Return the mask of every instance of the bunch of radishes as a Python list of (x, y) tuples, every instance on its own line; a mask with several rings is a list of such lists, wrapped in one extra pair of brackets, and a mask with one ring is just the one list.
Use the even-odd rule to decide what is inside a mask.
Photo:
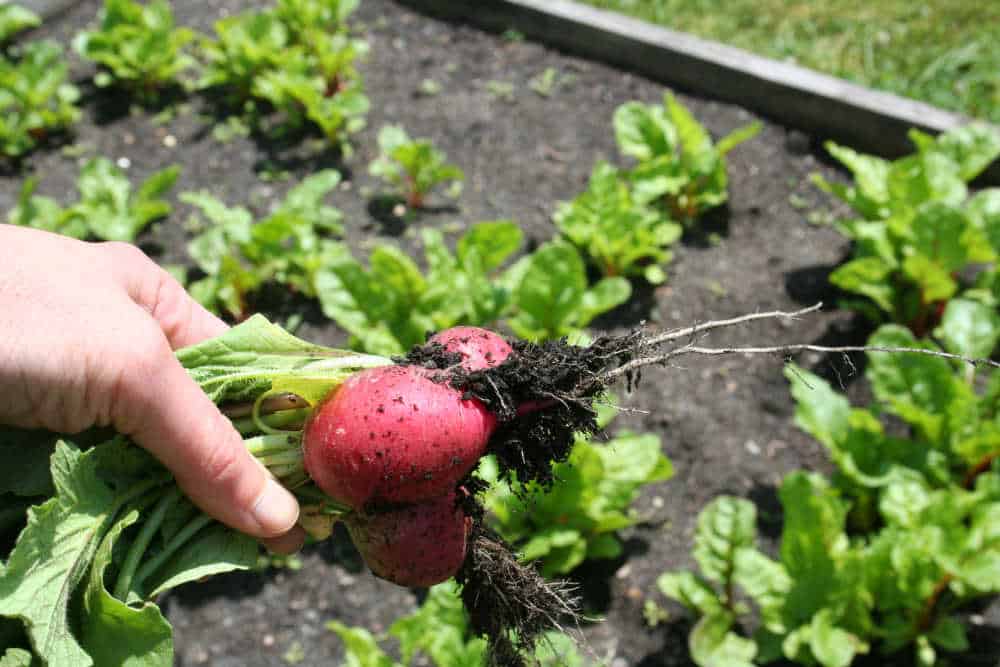
[[(335, 501), (351, 509), (343, 518), (355, 544), (374, 574), (404, 586), (429, 586), (453, 576), (464, 563), (471, 522), (461, 503), (468, 492), (460, 485), (485, 453), (499, 418), (480, 401), (451, 386), (444, 372), (415, 365), (395, 365), (368, 369), (354, 374), (317, 407), (304, 428), (302, 439), (305, 469), (316, 485)], [(512, 353), (512, 347), (496, 333), (472, 327), (457, 327), (437, 334), (428, 341), (458, 356), (456, 365), (468, 373), (499, 365)]]

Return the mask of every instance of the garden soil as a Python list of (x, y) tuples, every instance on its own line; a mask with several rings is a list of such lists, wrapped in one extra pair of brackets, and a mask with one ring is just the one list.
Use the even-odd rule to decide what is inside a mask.
[[(661, 101), (663, 85), (604, 65), (573, 58), (509, 34), (500, 36), (431, 19), (386, 0), (365, 0), (355, 18), (370, 40), (371, 52), (361, 69), (372, 106), (366, 130), (354, 137), (354, 155), (338, 160), (304, 142), (286, 145), (237, 136), (223, 142), (212, 135), (217, 119), (197, 96), (160, 115), (132, 112), (118, 99), (86, 87), (85, 116), (70, 144), (33, 154), (24, 172), (0, 174), (0, 212), (14, 206), (21, 178), (32, 173), (40, 178), (39, 192), (65, 202), (73, 198), (79, 162), (92, 154), (112, 157), (137, 180), (172, 162), (183, 170), (174, 193), (201, 189), (261, 214), (295, 182), (320, 167), (341, 167), (346, 179), (330, 201), (344, 212), (348, 243), (362, 256), (376, 243), (392, 242), (419, 256), (418, 229), (436, 226), (452, 240), (471, 222), (511, 218), (523, 225), (530, 249), (556, 235), (551, 219), (556, 203), (581, 193), (597, 160), (619, 161), (610, 122), (615, 108), (628, 100)], [(593, 659), (614, 667), (690, 665), (686, 645), (690, 617), (656, 591), (655, 579), (661, 572), (692, 566), (690, 551), (697, 512), (718, 494), (735, 494), (759, 503), (759, 529), (766, 548), (773, 549), (782, 524), (776, 489), (784, 473), (797, 469), (830, 469), (821, 446), (796, 428), (781, 357), (774, 356), (684, 357), (669, 367), (646, 370), (638, 391), (621, 397), (628, 410), (611, 428), (656, 433), (677, 470), (672, 480), (646, 488), (636, 504), (642, 523), (623, 532), (627, 554), (618, 560), (587, 565), (572, 576), (584, 589), (587, 614), (599, 620), (582, 628), (582, 647)], [(730, 207), (709, 217), (705, 231), (677, 247), (667, 283), (654, 289), (638, 286), (632, 301), (596, 322), (596, 329), (620, 334), (644, 322), (651, 328), (670, 328), (757, 311), (796, 309), (822, 300), (830, 304), (823, 312), (792, 321), (770, 320), (715, 333), (705, 342), (722, 345), (798, 342), (857, 345), (871, 330), (847, 311), (837, 310), (825, 277), (848, 253), (846, 240), (816, 218), (838, 213), (808, 179), (815, 172), (842, 179), (820, 156), (819, 141), (763, 119), (763, 132), (730, 154)], [(343, 655), (341, 641), (323, 625), (331, 618), (379, 633), (419, 603), (421, 595), (373, 578), (342, 532), (332, 540), (305, 550), (299, 568), (224, 575), (173, 593), (162, 602), (176, 633), (177, 665), (239, 667), (338, 665)], [(429, 138), (466, 173), (465, 191), (455, 203), (440, 198), (429, 213), (397, 217), (366, 169), (377, 152), (376, 133), (385, 123), (401, 123), (412, 136)], [(283, 294), (271, 294), (263, 305), (264, 312), (281, 320), (295, 313), (305, 318), (297, 334), (320, 343), (344, 346), (347, 337), (314, 306)], [(162, 264), (184, 264), (189, 207), (178, 203), (172, 216), (141, 237), (141, 246)], [(995, 665), (1000, 654), (1000, 605), (973, 614), (972, 649), (961, 664)], [(746, 110), (677, 92), (716, 138), (757, 118)], [(208, 33), (214, 20), (253, 5), (234, 0), (174, 1), (178, 22)], [(796, 360), (843, 384), (855, 400), (866, 399), (865, 382), (843, 360), (804, 354)], [(100, 2), (85, 0), (36, 33), (66, 43), (96, 16)], [(642, 615), (647, 599), (665, 607), (670, 617), (651, 628)], [(93, 70), (74, 56), (74, 77), (83, 85)], [(552, 68), (556, 85), (539, 91), (531, 83)]]

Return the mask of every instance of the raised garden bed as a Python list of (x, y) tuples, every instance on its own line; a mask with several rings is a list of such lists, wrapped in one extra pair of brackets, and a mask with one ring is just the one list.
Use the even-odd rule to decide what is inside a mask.
[[(88, 101), (72, 147), (33, 154), (27, 167), (41, 179), (40, 192), (65, 201), (74, 186), (78, 155), (104, 155), (126, 166), (134, 182), (171, 163), (182, 167), (175, 193), (206, 188), (223, 200), (261, 211), (291, 185), (321, 166), (339, 167), (347, 179), (331, 202), (343, 211), (348, 242), (356, 251), (388, 238), (419, 257), (413, 229), (431, 225), (453, 236), (475, 220), (517, 219), (534, 245), (552, 237), (554, 204), (580, 193), (596, 160), (617, 158), (610, 122), (614, 109), (627, 100), (660, 101), (663, 86), (627, 72), (564, 55), (529, 42), (507, 39), (428, 18), (387, 0), (365, 0), (355, 17), (366, 25), (372, 53), (362, 68), (372, 106), (366, 130), (355, 137), (356, 152), (343, 163), (299, 144), (287, 147), (236, 137), (224, 143), (212, 138), (213, 119), (195, 98), (157, 121), (149, 114), (136, 114), (98, 92)], [(603, 620), (583, 628), (586, 652), (609, 665), (687, 665), (688, 619), (657, 592), (653, 581), (665, 570), (691, 566), (690, 547), (696, 513), (721, 492), (753, 499), (761, 507), (760, 531), (772, 544), (781, 527), (775, 489), (784, 473), (798, 468), (828, 469), (822, 446), (796, 428), (781, 357), (703, 359), (687, 358), (675, 367), (651, 369), (643, 375), (643, 391), (623, 400), (633, 411), (618, 418), (615, 427), (658, 434), (677, 472), (673, 480), (647, 489), (636, 506), (645, 521), (626, 532), (626, 557), (578, 570), (590, 614)], [(622, 331), (646, 321), (663, 329), (760, 310), (789, 309), (836, 299), (825, 277), (847, 255), (847, 241), (829, 228), (809, 223), (806, 213), (829, 206), (829, 199), (807, 181), (812, 172), (843, 178), (811, 151), (809, 137), (767, 122), (759, 135), (734, 151), (729, 158), (730, 206), (707, 223), (707, 233), (678, 247), (665, 286), (637, 291), (629, 303), (598, 321), (595, 330)], [(301, 646), (303, 665), (335, 665), (342, 655), (341, 641), (323, 625), (330, 618), (380, 631), (418, 602), (416, 595), (371, 577), (343, 536), (302, 554), (303, 569), (229, 575), (173, 593), (163, 604), (174, 627), (179, 665), (257, 666), (282, 665), (291, 646)], [(377, 154), (376, 133), (386, 123), (401, 123), (412, 135), (431, 138), (466, 173), (466, 188), (456, 204), (427, 212), (406, 222), (395, 218), (373, 199), (380, 187), (365, 170)], [(861, 344), (871, 329), (853, 314), (832, 308), (792, 323), (771, 322), (715, 334), (717, 344), (787, 341)], [(187, 206), (179, 203), (170, 218), (139, 238), (143, 248), (162, 263), (190, 263), (184, 249)], [(266, 313), (280, 319), (297, 312), (306, 318), (297, 333), (305, 339), (342, 346), (347, 337), (312, 306), (277, 295)], [(1000, 605), (980, 611), (965, 664), (992, 664), (1000, 652)], [(680, 94), (681, 99), (717, 137), (754, 118), (741, 108)], [(176, 4), (178, 22), (207, 32), (215, 19), (249, 4), (227, 0)], [(88, 0), (38, 31), (65, 42), (95, 16), (100, 3)], [(654, 629), (645, 625), (642, 609), (647, 596), (670, 608), (671, 618)], [(23, 173), (0, 177), (0, 212), (13, 207)], [(529, 83), (550, 67), (558, 73), (550, 95), (536, 93)], [(865, 396), (863, 380), (843, 374), (852, 395)], [(828, 361), (807, 354), (798, 360), (805, 366), (829, 369)], [(420, 94), (425, 78), (441, 85), (437, 95)], [(77, 62), (75, 73), (82, 77), (91, 71)]]

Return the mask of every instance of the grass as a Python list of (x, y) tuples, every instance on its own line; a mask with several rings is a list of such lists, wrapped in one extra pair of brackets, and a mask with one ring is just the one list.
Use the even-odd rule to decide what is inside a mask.
[(789, 61), (882, 90), (889, 91), (983, 119), (1000, 122), (1000, 1), (988, 0), (726, 0), (582, 0), (588, 4), (617, 11), (673, 28), (740, 47), (772, 58)]

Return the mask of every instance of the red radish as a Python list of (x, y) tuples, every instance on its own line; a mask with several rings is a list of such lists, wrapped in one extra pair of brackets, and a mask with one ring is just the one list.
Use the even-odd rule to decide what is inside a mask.
[(461, 326), (448, 329), (437, 334), (429, 339), (428, 343), (437, 343), (443, 346), (447, 351), (461, 354), (462, 358), (461, 366), (470, 371), (481, 370), (499, 365), (512, 353), (512, 348), (504, 338), (494, 332), (476, 327)]
[(413, 366), (386, 366), (364, 370), (353, 375), (324, 403), (319, 406), (305, 427), (303, 435), (304, 462), (307, 473), (326, 494), (356, 510), (363, 510), (368, 504), (420, 502), (446, 496), (486, 452), (487, 443), (497, 423), (496, 416), (475, 399), (463, 399), (462, 392), (432, 378), (435, 372)]
[(446, 495), (429, 501), (371, 515), (359, 514), (349, 515), (345, 520), (353, 542), (374, 574), (399, 585), (415, 587), (426, 587), (442, 582), (455, 574), (464, 562), (466, 553), (466, 540), (472, 521), (457, 504), (457, 497), (454, 491)]

